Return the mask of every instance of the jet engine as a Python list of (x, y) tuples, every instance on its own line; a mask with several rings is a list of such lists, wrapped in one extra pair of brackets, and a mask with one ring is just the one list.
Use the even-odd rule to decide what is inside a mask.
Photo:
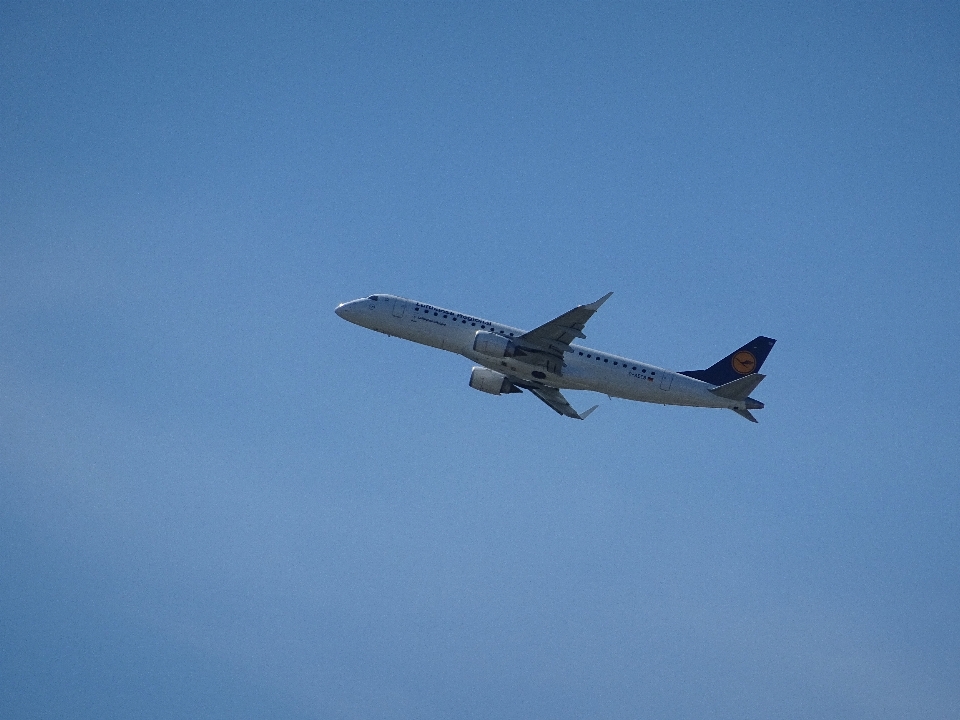
[(511, 340), (506, 337), (491, 332), (483, 331), (478, 331), (475, 336), (473, 348), (475, 352), (495, 358), (513, 357), (518, 349)]
[(518, 388), (503, 375), (487, 368), (481, 367), (474, 367), (471, 374), (469, 384), (473, 388), (491, 394), (496, 395), (523, 392)]

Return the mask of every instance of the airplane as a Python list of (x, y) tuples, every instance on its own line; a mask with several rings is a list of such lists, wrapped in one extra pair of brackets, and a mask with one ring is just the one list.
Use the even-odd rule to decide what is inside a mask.
[(468, 386), (493, 395), (519, 393), (526, 389), (559, 414), (574, 419), (586, 419), (598, 406), (578, 414), (562, 394), (561, 389), (589, 390), (624, 399), (658, 404), (730, 409), (753, 423), (758, 422), (750, 411), (764, 408), (764, 404), (748, 396), (766, 376), (758, 372), (776, 341), (761, 335), (705, 370), (676, 372), (572, 343), (577, 339), (586, 339), (583, 330), (588, 320), (612, 296), (612, 291), (594, 302), (579, 306), (534, 329), (527, 331), (395, 295), (379, 294), (340, 304), (334, 312), (340, 317), (356, 325), (432, 347), (459, 354), (478, 364), (472, 370)]

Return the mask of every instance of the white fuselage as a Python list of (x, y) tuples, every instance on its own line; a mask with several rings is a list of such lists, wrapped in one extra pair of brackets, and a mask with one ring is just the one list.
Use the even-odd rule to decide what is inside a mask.
[(376, 331), (458, 354), (492, 370), (527, 381), (561, 389), (588, 390), (624, 399), (668, 405), (725, 408), (741, 406), (743, 402), (720, 397), (710, 392), (714, 385), (646, 363), (577, 345), (571, 345), (560, 374), (549, 372), (543, 367), (529, 365), (515, 358), (495, 358), (475, 352), (473, 348), (477, 332), (492, 332), (510, 338), (520, 338), (524, 330), (396, 296), (382, 294), (345, 303), (337, 307), (337, 314), (350, 322)]

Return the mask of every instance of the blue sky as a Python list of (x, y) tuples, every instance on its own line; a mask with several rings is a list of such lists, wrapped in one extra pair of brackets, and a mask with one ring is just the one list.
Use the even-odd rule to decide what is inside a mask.
[[(6, 3), (0, 13), (0, 711), (4, 717), (382, 717), (956, 718), (960, 711), (960, 381), (953, 369), (960, 338), (960, 14), (956, 4), (361, 4)], [(675, 369), (703, 368), (760, 333), (779, 339), (755, 396), (767, 403), (755, 426), (728, 412), (653, 406), (572, 393), (574, 407), (601, 406), (585, 423), (562, 419), (529, 395), (490, 397), (467, 388), (469, 360), (356, 328), (332, 314), (337, 303), (377, 292), (394, 293), (528, 328), (612, 290), (614, 295), (587, 327), (589, 345)]]

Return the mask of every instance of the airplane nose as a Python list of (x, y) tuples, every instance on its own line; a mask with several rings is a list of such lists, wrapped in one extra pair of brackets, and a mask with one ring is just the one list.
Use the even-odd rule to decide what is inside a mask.
[(339, 304), (335, 310), (335, 313), (341, 318), (350, 322), (356, 322), (359, 308), (357, 301), (348, 302)]

